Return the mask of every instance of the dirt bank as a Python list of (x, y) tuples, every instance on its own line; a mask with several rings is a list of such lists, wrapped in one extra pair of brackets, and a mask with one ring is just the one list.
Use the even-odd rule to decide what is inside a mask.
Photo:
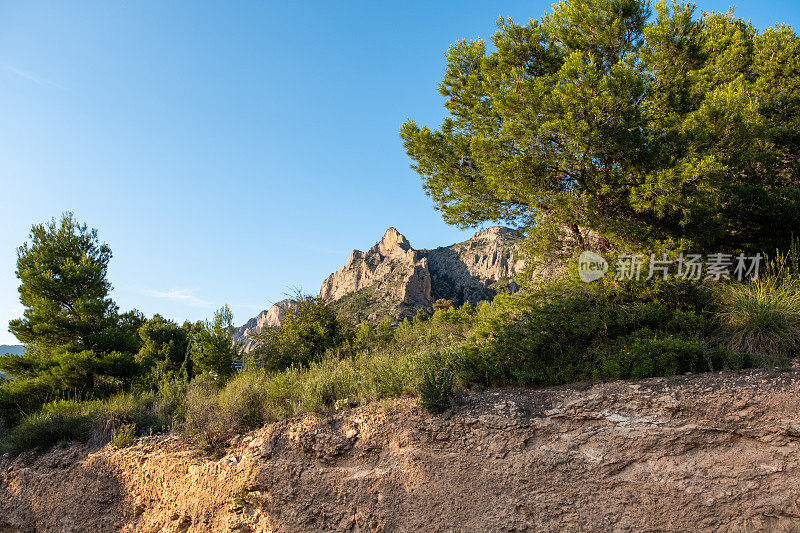
[(227, 454), (221, 461), (202, 457), (176, 437), (149, 437), (124, 450), (74, 447), (56, 450), (33, 460), (3, 458), (0, 462), (0, 531), (276, 531), (581, 531), (800, 530), (800, 370), (785, 373), (757, 371), (738, 374), (686, 376), (670, 380), (653, 380), (540, 390), (492, 390), (468, 395), (444, 416), (429, 416), (411, 399), (386, 402), (324, 416), (309, 416), (272, 425), (233, 440)]

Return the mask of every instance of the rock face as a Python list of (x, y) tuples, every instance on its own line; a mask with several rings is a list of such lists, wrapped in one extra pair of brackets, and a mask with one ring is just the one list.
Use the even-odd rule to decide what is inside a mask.
[(262, 311), (259, 315), (248, 320), (245, 324), (234, 330), (233, 337), (234, 343), (242, 342), (242, 351), (246, 353), (252, 350), (257, 345), (251, 336), (259, 333), (264, 327), (271, 326), (271, 327), (278, 326), (285, 315), (287, 309), (294, 305), (294, 300), (289, 299), (285, 299), (273, 305), (267, 310)]
[[(381, 240), (366, 252), (353, 250), (344, 266), (324, 280), (318, 297), (336, 305), (350, 317), (378, 320), (389, 314), (399, 320), (412, 316), (420, 309), (429, 309), (436, 300), (442, 298), (451, 300), (459, 305), (467, 301), (473, 304), (494, 297), (498, 288), (512, 284), (513, 277), (523, 268), (524, 262), (515, 257), (519, 236), (513, 229), (502, 227), (492, 227), (478, 232), (467, 241), (431, 250), (415, 250), (405, 236), (390, 226)], [(257, 344), (248, 336), (260, 332), (263, 327), (279, 325), (287, 308), (293, 304), (293, 300), (282, 300), (235, 330), (233, 340), (243, 342), (242, 353), (251, 351)]]
[(223, 459), (203, 457), (176, 436), (144, 437), (126, 449), (59, 447), (39, 457), (0, 458), (0, 532), (222, 531), (281, 532), (452, 531), (667, 531), (797, 531), (800, 526), (800, 371), (785, 372), (756, 371), (722, 375), (714, 374), (531, 390), (490, 390), (465, 396), (442, 416), (428, 415), (410, 398), (284, 421), (230, 440)]
[(389, 228), (381, 240), (367, 252), (353, 250), (345, 265), (326, 279), (319, 292), (319, 298), (336, 303), (347, 312), (374, 320), (388, 314), (400, 319), (413, 315), (419, 308), (430, 308), (436, 299), (445, 298), (460, 304), (466, 301), (473, 303), (493, 297), (498, 287), (509, 283), (525, 264), (514, 257), (518, 235), (509, 228), (493, 227), (477, 233), (467, 241), (431, 250), (414, 250), (406, 238), (394, 228)]

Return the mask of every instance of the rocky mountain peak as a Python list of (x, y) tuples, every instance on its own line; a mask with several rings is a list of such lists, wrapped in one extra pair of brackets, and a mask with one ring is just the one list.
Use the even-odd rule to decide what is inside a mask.
[(477, 232), (468, 241), (485, 240), (490, 240), (494, 241), (503, 240), (513, 240), (518, 238), (518, 232), (512, 228), (501, 226), (493, 226)]
[(381, 252), (385, 255), (390, 255), (396, 248), (403, 251), (409, 250), (412, 247), (406, 237), (393, 227), (389, 227), (384, 234), (384, 235), (380, 242), (375, 245), (372, 250), (376, 250)]
[(335, 302), (349, 314), (375, 320), (389, 313), (399, 319), (415, 314), (420, 308), (430, 308), (435, 300), (441, 298), (450, 299), (460, 304), (467, 300), (472, 303), (493, 297), (498, 286), (509, 283), (522, 266), (522, 262), (515, 258), (517, 234), (513, 229), (496, 226), (478, 232), (467, 241), (431, 250), (415, 250), (407, 239), (394, 227), (388, 228), (380, 241), (366, 252), (354, 250), (345, 265), (325, 279), (318, 297), (331, 302)]
[[(467, 301), (473, 304), (493, 298), (499, 288), (513, 285), (513, 277), (520, 272), (525, 263), (516, 257), (518, 232), (506, 227), (496, 226), (479, 231), (466, 241), (429, 250), (415, 250), (408, 239), (394, 227), (388, 228), (381, 239), (366, 252), (353, 250), (344, 265), (326, 279), (320, 288), (319, 297), (339, 307), (345, 314), (357, 319), (379, 320), (388, 314), (400, 320), (412, 316), (420, 309), (430, 309), (436, 300), (442, 298), (451, 300), (459, 305)], [(234, 339), (244, 341), (244, 351), (250, 351), (255, 345), (250, 336), (261, 331), (263, 327), (279, 325), (291, 301), (283, 300), (236, 329)]]

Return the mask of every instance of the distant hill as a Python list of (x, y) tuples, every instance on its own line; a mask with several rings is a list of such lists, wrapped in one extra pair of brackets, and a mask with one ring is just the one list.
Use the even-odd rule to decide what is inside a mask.
[[(24, 346), (20, 345), (0, 345), (0, 355), (12, 354), (17, 355), (23, 355), (25, 351)], [(5, 381), (5, 375), (0, 371), (0, 382)]]
[(22, 355), (25, 353), (25, 349), (23, 345), (0, 345), (0, 355), (12, 354), (17, 355)]

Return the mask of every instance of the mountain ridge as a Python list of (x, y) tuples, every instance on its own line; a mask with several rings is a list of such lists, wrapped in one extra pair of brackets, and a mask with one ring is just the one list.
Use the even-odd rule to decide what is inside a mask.
[[(321, 285), (318, 297), (338, 308), (343, 315), (355, 320), (367, 319), (375, 322), (389, 314), (396, 322), (411, 317), (421, 309), (430, 310), (436, 300), (443, 298), (460, 305), (467, 301), (473, 304), (493, 298), (499, 289), (514, 286), (513, 277), (521, 271), (525, 263), (517, 257), (518, 243), (521, 237), (518, 231), (502, 226), (495, 226), (478, 231), (465, 241), (430, 249), (414, 249), (408, 239), (394, 227), (388, 227), (381, 239), (365, 252), (354, 248), (343, 266), (328, 276)], [(233, 341), (243, 343), (242, 351), (249, 352), (256, 346), (251, 337), (266, 326), (278, 326), (292, 300), (282, 300), (234, 330)]]

